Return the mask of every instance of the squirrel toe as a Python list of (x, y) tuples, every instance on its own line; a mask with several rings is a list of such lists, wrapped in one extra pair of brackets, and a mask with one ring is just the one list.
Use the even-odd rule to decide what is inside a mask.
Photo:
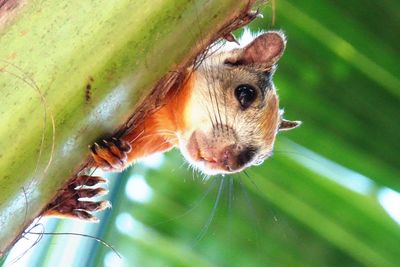
[(127, 154), (131, 151), (131, 147), (129, 143), (117, 138), (113, 137), (113, 138), (104, 139), (99, 142), (94, 143), (91, 147), (92, 156), (97, 166), (104, 170), (111, 171), (122, 171), (126, 166), (128, 158)]

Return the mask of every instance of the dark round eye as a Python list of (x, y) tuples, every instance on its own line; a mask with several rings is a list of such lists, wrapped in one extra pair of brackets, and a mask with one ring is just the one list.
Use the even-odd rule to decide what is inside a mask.
[(235, 92), (235, 96), (238, 101), (243, 109), (245, 109), (249, 107), (255, 100), (257, 96), (257, 92), (255, 88), (252, 86), (247, 84), (243, 84), (236, 87)]

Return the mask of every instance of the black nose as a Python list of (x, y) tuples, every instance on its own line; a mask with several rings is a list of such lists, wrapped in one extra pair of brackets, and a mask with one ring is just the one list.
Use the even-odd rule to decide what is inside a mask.
[(239, 166), (242, 166), (248, 163), (253, 160), (258, 150), (253, 147), (246, 147), (238, 154), (237, 158), (237, 162)]

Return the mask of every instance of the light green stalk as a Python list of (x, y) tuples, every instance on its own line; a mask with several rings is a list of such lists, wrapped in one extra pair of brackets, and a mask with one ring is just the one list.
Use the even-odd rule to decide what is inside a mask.
[[(66, 180), (71, 177), (88, 154), (88, 145), (100, 136), (112, 132), (130, 116), (140, 98), (166, 73), (194, 53), (193, 47), (207, 42), (212, 35), (247, 6), (248, 1), (222, 0), (141, 0), (86, 0), (43, 0), (29, 2), (14, 14), (14, 18), (0, 28), (0, 221), (0, 253), (5, 250), (25, 227), (51, 199)], [(86, 90), (90, 82), (91, 93)]]

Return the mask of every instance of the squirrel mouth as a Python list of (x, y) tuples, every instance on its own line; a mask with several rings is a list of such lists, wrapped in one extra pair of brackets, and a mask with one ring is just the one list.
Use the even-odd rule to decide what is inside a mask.
[(200, 160), (212, 163), (217, 163), (217, 160), (214, 158), (208, 158), (207, 156), (203, 156), (202, 153), (201, 149), (200, 151), (199, 149), (199, 154), (198, 152)]
[(188, 151), (192, 159), (196, 161), (201, 161), (212, 162), (216, 163), (217, 161), (211, 157), (207, 156), (201, 148), (199, 142), (198, 134), (196, 130), (191, 136), (188, 143)]

